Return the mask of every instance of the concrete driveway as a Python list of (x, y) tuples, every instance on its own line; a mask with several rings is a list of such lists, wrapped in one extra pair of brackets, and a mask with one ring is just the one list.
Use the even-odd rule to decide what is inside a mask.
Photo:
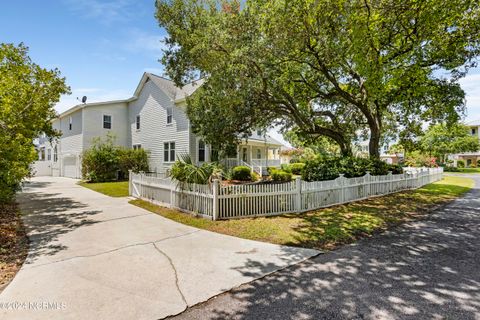
[(194, 307), (183, 313), (174, 319), (348, 319), (445, 319), (480, 320), (480, 176), (470, 176), (476, 180), (476, 188), (463, 197), (429, 215), (426, 219), (406, 224), (394, 230), (314, 258), (239, 287), (214, 299)]
[(126, 198), (111, 198), (77, 185), (75, 180), (64, 178), (41, 177), (32, 179), (19, 198), (31, 242), (28, 259), (10, 285), (0, 294), (0, 319), (157, 319), (182, 312), (188, 307), (204, 301), (225, 291), (316, 255), (318, 251), (280, 246), (235, 238), (193, 228), (166, 219), (129, 204)]

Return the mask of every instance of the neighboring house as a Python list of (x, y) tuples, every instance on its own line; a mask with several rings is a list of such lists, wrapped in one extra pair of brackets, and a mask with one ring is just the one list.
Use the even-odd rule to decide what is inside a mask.
[[(40, 137), (35, 142), (40, 156), (34, 167), (38, 174), (81, 178), (81, 153), (90, 147), (95, 137), (105, 137), (109, 132), (116, 137), (115, 143), (126, 148), (143, 148), (149, 152), (150, 170), (157, 172), (166, 172), (180, 154), (189, 154), (195, 163), (199, 164), (213, 160), (215, 152), (192, 132), (190, 122), (186, 114), (186, 98), (194, 92), (201, 84), (201, 80), (186, 85), (182, 88), (176, 87), (172, 81), (149, 73), (145, 73), (131, 98), (123, 100), (80, 104), (60, 114), (52, 124), (54, 128), (61, 131), (62, 137), (52, 143), (45, 137)], [(265, 171), (267, 166), (280, 166), (279, 150), (283, 145), (259, 130), (237, 147), (237, 153), (222, 161), (229, 168), (241, 164), (249, 166), (257, 172)]]
[[(391, 154), (389, 152), (390, 146), (389, 144), (385, 144), (381, 147), (380, 154), (380, 159), (390, 164), (397, 164), (402, 161), (403, 161), (404, 157), (403, 153)], [(358, 143), (359, 144), (354, 146), (354, 154), (355, 156), (364, 157), (368, 157), (369, 153), (369, 142), (368, 140), (366, 141), (362, 141)]]
[[(453, 160), (454, 164), (452, 165), (457, 166), (457, 161), (462, 159), (467, 167), (477, 166), (477, 161), (480, 160), (480, 150), (479, 150), (475, 152), (468, 152), (456, 154), (449, 155), (449, 160)], [(471, 136), (476, 136), (479, 140), (480, 142), (480, 120), (470, 122), (466, 123), (466, 126), (468, 126), (470, 131)]]

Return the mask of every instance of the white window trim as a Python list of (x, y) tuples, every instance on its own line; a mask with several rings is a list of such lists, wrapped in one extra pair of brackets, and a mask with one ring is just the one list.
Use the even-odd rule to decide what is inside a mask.
[(140, 144), (133, 144), (132, 147), (134, 150), (141, 149), (142, 147), (142, 145)]
[(135, 128), (138, 133), (141, 129), (141, 115), (139, 114), (137, 114), (135, 118)]
[[(164, 163), (173, 163), (177, 160), (175, 160), (177, 154), (176, 149), (177, 146), (176, 141), (165, 141), (163, 144), (163, 157)], [(171, 151), (172, 149), (170, 147), (171, 143), (173, 143), (175, 144), (175, 148), (173, 149), (175, 154), (174, 153), (174, 158), (173, 160), (169, 159), (171, 158)], [(168, 160), (165, 159), (165, 144), (168, 144)]]
[[(168, 126), (173, 124), (173, 107), (167, 107), (166, 110), (166, 125)], [(171, 110), (171, 119), (169, 123), (168, 119), (169, 121), (169, 110)]]
[[(197, 148), (196, 152), (197, 162), (202, 163), (207, 162), (207, 146), (204, 140), (202, 139), (197, 139)], [(203, 141), (204, 145), (203, 152), (204, 150), (204, 160), (202, 161), (200, 161), (199, 153), (200, 151), (200, 141)]]
[[(113, 128), (113, 115), (107, 114), (102, 114), (101, 123), (101, 128), (104, 130), (112, 130)], [(105, 116), (109, 116), (110, 118), (110, 128), (105, 128), (104, 125), (104, 118)]]

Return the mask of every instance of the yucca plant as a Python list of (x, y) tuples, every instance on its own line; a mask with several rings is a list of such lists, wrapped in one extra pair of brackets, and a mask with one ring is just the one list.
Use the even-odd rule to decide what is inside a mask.
[(215, 179), (221, 179), (223, 173), (221, 169), (214, 163), (205, 163), (201, 166), (196, 166), (193, 162), (189, 154), (182, 154), (178, 156), (178, 160), (172, 165), (169, 175), (172, 179), (178, 182), (180, 188), (184, 189), (186, 183), (205, 184), (209, 183)]

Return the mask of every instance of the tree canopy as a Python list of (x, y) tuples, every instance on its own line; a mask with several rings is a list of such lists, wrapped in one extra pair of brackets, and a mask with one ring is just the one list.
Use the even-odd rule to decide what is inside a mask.
[(445, 162), (447, 154), (450, 154), (466, 152), (474, 152), (480, 150), (479, 138), (478, 135), (471, 135), (469, 127), (462, 124), (455, 124), (451, 126), (448, 126), (444, 124), (437, 124), (429, 127), (425, 134), (420, 139), (420, 145), (424, 151), (438, 158), (441, 162)]
[(357, 134), (357, 130), (367, 128), (370, 135), (370, 154), (378, 158), (381, 140), (386, 130), (408, 130), (424, 121), (457, 121), (464, 113), (464, 93), (457, 82), (474, 63), (479, 51), (480, 22), (478, 1), (464, 0), (439, 1), (393, 0), (249, 0), (240, 2), (235, 0), (160, 0), (156, 2), (158, 22), (168, 31), (167, 46), (163, 60), (168, 74), (179, 86), (199, 76), (205, 77), (204, 85), (187, 101), (189, 116), (195, 131), (216, 147), (222, 148), (251, 133), (255, 128), (278, 124), (286, 130), (293, 127), (298, 134), (309, 138), (326, 137), (337, 144), (343, 154), (351, 154), (351, 142)]
[(56, 116), (54, 108), (55, 103), (59, 101), (60, 95), (70, 92), (65, 83), (65, 79), (61, 77), (59, 70), (49, 70), (42, 68), (33, 62), (28, 55), (28, 48), (22, 44), (18, 45), (0, 43), (0, 203), (11, 201), (22, 180), (30, 174), (30, 165), (37, 157), (34, 148), (33, 139), (44, 133), (51, 137), (55, 137), (59, 134), (52, 129), (51, 122)]

